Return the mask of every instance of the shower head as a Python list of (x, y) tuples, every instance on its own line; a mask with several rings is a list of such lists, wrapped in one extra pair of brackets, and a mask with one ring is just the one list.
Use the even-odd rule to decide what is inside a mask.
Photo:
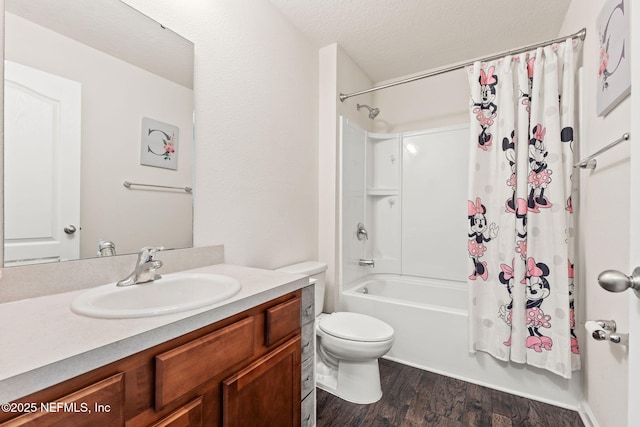
[(373, 120), (380, 112), (381, 111), (377, 108), (371, 108), (370, 106), (362, 104), (357, 104), (357, 109), (358, 111), (363, 107), (367, 108), (369, 111), (369, 118)]

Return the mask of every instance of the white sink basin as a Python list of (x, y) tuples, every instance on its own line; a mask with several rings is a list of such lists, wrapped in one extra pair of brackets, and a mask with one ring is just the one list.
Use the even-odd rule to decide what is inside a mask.
[(240, 291), (241, 285), (237, 279), (223, 275), (187, 273), (166, 274), (160, 279), (152, 282), (124, 287), (119, 287), (114, 283), (102, 286), (86, 291), (75, 298), (71, 305), (71, 310), (75, 313), (91, 317), (106, 318), (130, 318), (149, 317), (185, 311), (203, 307), (220, 302), (232, 297)]

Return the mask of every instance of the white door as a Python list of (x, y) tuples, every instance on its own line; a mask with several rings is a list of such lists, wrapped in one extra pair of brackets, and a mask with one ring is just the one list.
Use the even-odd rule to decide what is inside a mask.
[(79, 258), (80, 226), (80, 152), (81, 130), (81, 87), (80, 83), (5, 60), (4, 152), (5, 212), (5, 266), (75, 259)]

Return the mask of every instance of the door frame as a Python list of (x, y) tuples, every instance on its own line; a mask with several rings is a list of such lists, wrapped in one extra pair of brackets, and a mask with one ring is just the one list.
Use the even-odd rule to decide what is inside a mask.
[[(640, 418), (640, 407), (637, 403), (637, 397), (640, 393), (640, 299), (631, 291), (627, 291), (629, 302), (629, 336), (628, 359), (628, 379), (627, 402), (628, 412), (627, 423), (629, 427)], [(640, 217), (640, 121), (632, 119), (630, 121), (630, 132), (632, 136), (630, 146), (630, 231), (629, 265), (632, 269), (640, 265), (640, 224), (632, 219)], [(631, 69), (632, 87), (637, 89), (631, 93), (631, 113), (640, 111), (640, 53), (640, 26), (630, 25), (631, 39)], [(631, 7), (630, 23), (640, 24), (640, 7)]]

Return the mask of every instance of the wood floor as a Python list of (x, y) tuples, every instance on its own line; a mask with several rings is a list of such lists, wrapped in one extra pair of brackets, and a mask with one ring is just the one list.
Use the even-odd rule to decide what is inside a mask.
[(373, 404), (365, 405), (352, 404), (321, 390), (317, 389), (317, 427), (378, 427), (385, 426), (398, 427), (411, 426), (470, 427), (585, 427), (577, 412), (534, 401), (389, 361), (380, 358), (380, 368), (383, 396), (381, 400)]

